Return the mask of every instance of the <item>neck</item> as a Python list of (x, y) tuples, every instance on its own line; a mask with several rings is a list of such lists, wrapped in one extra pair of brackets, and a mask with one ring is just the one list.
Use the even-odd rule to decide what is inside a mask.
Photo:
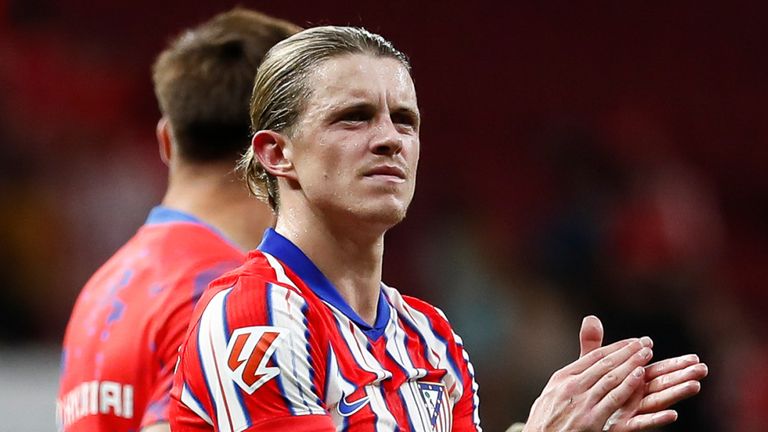
[(265, 229), (273, 224), (273, 216), (271, 210), (264, 204), (249, 195), (246, 188), (235, 176), (232, 172), (233, 163), (199, 165), (176, 164), (170, 169), (168, 189), (162, 203), (165, 206), (186, 212), (211, 225), (221, 232), (230, 240), (245, 250), (253, 249), (258, 245)]
[(339, 227), (331, 225), (311, 212), (285, 212), (277, 218), (276, 231), (290, 240), (300, 248), (324, 274), (354, 311), (364, 320), (371, 325), (375, 322), (379, 297), (382, 268), (384, 233), (374, 236), (356, 236), (346, 227)]

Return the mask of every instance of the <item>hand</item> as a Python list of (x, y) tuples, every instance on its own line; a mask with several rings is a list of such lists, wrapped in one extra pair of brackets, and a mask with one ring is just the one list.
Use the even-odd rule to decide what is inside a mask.
[[(674, 422), (677, 418), (677, 412), (668, 409), (671, 405), (696, 394), (700, 391), (701, 385), (699, 381), (707, 375), (708, 369), (704, 363), (700, 363), (698, 356), (692, 354), (660, 361), (645, 367), (645, 385), (639, 388), (626, 403), (609, 418), (603, 430), (614, 432), (640, 431), (659, 427)], [(593, 315), (583, 319), (580, 335), (580, 357), (602, 346), (603, 328), (599, 319)]]
[[(604, 347), (592, 349), (578, 360), (555, 372), (545, 387), (541, 395), (534, 403), (524, 431), (529, 432), (555, 431), (584, 432), (600, 432), (610, 417), (626, 404), (633, 396), (644, 392), (646, 366), (652, 357), (651, 342), (650, 338), (624, 340)], [(600, 337), (589, 339), (602, 341), (602, 331), (591, 335)]]

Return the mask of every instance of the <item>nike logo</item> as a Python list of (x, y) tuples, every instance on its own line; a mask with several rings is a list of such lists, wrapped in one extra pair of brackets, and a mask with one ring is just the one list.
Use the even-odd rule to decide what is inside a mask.
[(361, 409), (370, 402), (369, 396), (364, 396), (355, 401), (351, 402), (347, 401), (347, 396), (342, 393), (342, 397), (339, 402), (337, 406), (337, 410), (340, 415), (344, 417), (347, 417), (352, 415)]

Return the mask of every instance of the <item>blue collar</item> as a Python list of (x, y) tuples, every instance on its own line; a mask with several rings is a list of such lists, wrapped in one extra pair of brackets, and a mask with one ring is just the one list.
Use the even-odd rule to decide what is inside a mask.
[(204, 224), (202, 221), (190, 214), (164, 206), (156, 206), (151, 210), (145, 223), (145, 224), (149, 225), (166, 223), (177, 222), (187, 222), (200, 224)]
[(348, 304), (333, 285), (307, 256), (294, 244), (270, 227), (265, 232), (263, 239), (258, 249), (275, 257), (285, 264), (303, 280), (316, 295), (339, 310), (352, 321), (372, 340), (376, 340), (383, 334), (390, 317), (389, 305), (382, 291), (380, 291), (375, 323), (372, 327), (364, 321)]
[(228, 238), (219, 230), (215, 227), (204, 222), (191, 214), (160, 205), (161, 206), (155, 206), (150, 212), (145, 222), (145, 225), (155, 225), (167, 223), (191, 223), (201, 225), (208, 229), (237, 249), (242, 251), (243, 249)]

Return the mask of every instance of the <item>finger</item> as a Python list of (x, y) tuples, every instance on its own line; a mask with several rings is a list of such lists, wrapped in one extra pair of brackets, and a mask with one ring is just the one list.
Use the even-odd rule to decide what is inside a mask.
[[(624, 380), (632, 371), (636, 366), (644, 366), (650, 359), (652, 355), (652, 350), (641, 345), (640, 341), (635, 341), (627, 345), (613, 353), (605, 357), (588, 368), (579, 376), (578, 388), (584, 391), (591, 388), (599, 381), (605, 377), (612, 385), (605, 390), (610, 390)], [(604, 393), (598, 396), (603, 398)]]
[(573, 375), (576, 375), (581, 373), (599, 361), (616, 352), (624, 348), (633, 342), (638, 342), (638, 339), (625, 339), (594, 350), (572, 363), (564, 367), (561, 372)]
[(690, 380), (673, 386), (662, 391), (645, 396), (641, 401), (638, 408), (638, 412), (645, 413), (655, 412), (667, 408), (680, 401), (695, 395), (701, 390), (701, 382), (694, 380)]
[[(604, 424), (612, 414), (625, 404), (633, 394), (644, 382), (643, 376), (644, 374), (644, 367), (637, 366), (614, 388), (609, 391), (599, 401), (595, 406), (593, 412), (597, 419), (601, 420), (601, 424)], [(597, 386), (591, 391), (598, 392), (602, 392), (602, 386)]]
[(667, 359), (656, 362), (646, 367), (646, 379), (650, 380), (673, 371), (680, 370), (692, 365), (699, 363), (699, 357), (695, 354), (686, 355)]
[[(671, 371), (650, 380), (646, 385), (646, 394), (650, 394), (661, 391), (686, 381), (699, 380), (707, 376), (708, 370), (706, 364), (700, 363), (696, 363), (681, 370)], [(648, 368), (646, 368), (646, 381), (648, 378)]]
[(654, 429), (670, 424), (677, 420), (678, 416), (677, 412), (673, 410), (667, 410), (656, 413), (637, 415), (631, 418), (625, 423), (616, 425), (616, 426), (609, 429), (610, 432), (636, 432)]
[[(645, 371), (642, 366), (648, 361), (651, 354), (650, 348), (642, 348), (639, 352), (626, 358), (623, 362), (609, 369), (601, 369), (601, 365), (599, 364), (585, 372), (582, 383), (587, 383), (594, 378), (588, 374), (591, 371), (597, 374), (605, 372), (602, 376), (600, 376), (595, 384), (589, 391), (588, 399), (594, 403), (596, 403), (624, 382), (633, 373), (637, 374), (637, 370), (638, 366), (642, 371), (638, 376), (643, 376)], [(640, 398), (644, 396), (642, 384), (637, 392)]]
[(588, 353), (602, 346), (604, 331), (601, 321), (595, 315), (590, 315), (583, 319), (579, 335), (580, 341), (580, 353), (579, 357), (582, 357)]

